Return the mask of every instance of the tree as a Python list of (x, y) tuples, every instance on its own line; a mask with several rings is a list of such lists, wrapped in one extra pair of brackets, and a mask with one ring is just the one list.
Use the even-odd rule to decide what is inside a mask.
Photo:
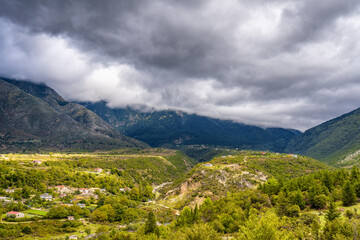
[(293, 204), (295, 204), (299, 206), (301, 210), (304, 210), (306, 206), (306, 204), (303, 196), (300, 190), (298, 190), (295, 195), (294, 197)]
[(336, 209), (335, 203), (334, 202), (330, 202), (330, 205), (328, 211), (326, 213), (325, 217), (328, 221), (332, 221), (334, 220), (340, 216), (340, 211), (339, 213)]
[(22, 232), (26, 234), (28, 234), (32, 233), (32, 228), (31, 227), (27, 225), (28, 226), (23, 227)]
[(190, 207), (186, 206), (182, 211), (180, 215), (177, 219), (176, 222), (176, 226), (187, 226), (191, 225), (194, 221), (194, 215), (192, 209)]
[(65, 206), (59, 205), (55, 205), (57, 206), (53, 206), (49, 211), (46, 216), (48, 217), (46, 218), (57, 219), (65, 218), (69, 215), (67, 210)]
[(149, 211), (146, 222), (145, 223), (145, 229), (144, 233), (147, 235), (147, 234), (156, 233), (158, 236), (159, 234), (159, 232), (158, 228), (156, 224), (156, 219), (154, 213), (151, 211)]
[(356, 194), (354, 189), (350, 181), (346, 181), (344, 184), (342, 191), (342, 198), (343, 204), (344, 206), (348, 206), (353, 205), (356, 201)]
[(288, 200), (283, 192), (280, 192), (280, 194), (278, 196), (276, 204), (276, 213), (281, 217), (287, 214), (287, 211), (290, 206), (289, 200)]
[(114, 221), (116, 216), (116, 212), (113, 207), (109, 204), (97, 208), (94, 212), (91, 213), (90, 218), (91, 221), (102, 222), (112, 222)]

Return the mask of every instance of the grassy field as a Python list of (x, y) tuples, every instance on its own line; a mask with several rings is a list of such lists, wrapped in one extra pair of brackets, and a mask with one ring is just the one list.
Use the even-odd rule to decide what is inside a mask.
[(41, 210), (36, 210), (32, 209), (30, 210), (24, 211), (24, 213), (32, 214), (35, 215), (44, 216), (49, 212)]
[[(341, 211), (341, 217), (345, 217), (344, 215), (347, 210), (354, 211), (354, 209), (356, 209), (355, 211), (359, 211), (360, 209), (360, 203), (357, 204), (352, 206), (346, 207), (345, 207), (341, 205), (343, 203), (340, 201), (336, 203), (337, 209), (340, 213)], [(308, 212), (311, 213), (318, 215), (322, 226), (324, 226), (326, 221), (325, 217), (327, 210), (315, 210)]]

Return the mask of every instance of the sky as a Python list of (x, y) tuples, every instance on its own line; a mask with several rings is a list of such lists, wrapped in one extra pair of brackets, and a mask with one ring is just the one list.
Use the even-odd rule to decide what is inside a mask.
[(155, 1), (133, 0), (0, 0), (0, 76), (47, 84), (68, 100), (85, 101), (107, 101), (110, 107), (121, 107), (129, 105), (144, 105), (158, 109), (176, 109), (207, 116), (262, 126), (293, 128), (304, 130), (360, 107), (360, 0), (222, 0), (159, 0)]

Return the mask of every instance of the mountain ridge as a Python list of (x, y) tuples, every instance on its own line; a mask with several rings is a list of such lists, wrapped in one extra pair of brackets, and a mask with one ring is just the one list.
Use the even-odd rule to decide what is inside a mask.
[(360, 149), (360, 108), (359, 108), (335, 118), (329, 120), (305, 131), (303, 134), (296, 137), (290, 141), (286, 151), (291, 151), (309, 156), (330, 164), (337, 164), (351, 154), (352, 154)]
[(78, 102), (78, 103), (95, 112), (112, 126), (116, 129), (128, 136), (138, 139), (147, 143), (153, 147), (202, 144), (216, 146), (225, 146), (235, 148), (265, 150), (281, 151), (285, 148), (288, 140), (301, 132), (292, 129), (274, 128), (266, 128), (234, 122), (230, 120), (222, 120), (174, 110), (166, 110), (142, 111), (131, 107), (115, 108), (109, 108), (105, 101), (95, 102)]
[[(0, 131), (1, 137), (0, 142), (3, 149), (8, 149), (45, 147), (64, 148), (80, 147), (84, 146), (89, 147), (91, 142), (97, 142), (107, 146), (105, 148), (123, 147), (125, 146), (132, 147), (136, 146), (143, 147), (147, 145), (138, 141), (125, 136), (113, 129), (98, 116), (82, 106), (73, 103), (63, 104), (67, 102), (52, 89), (46, 86), (23, 81), (18, 81), (9, 79), (3, 80), (0, 79), (0, 119), (1, 123)], [(98, 148), (102, 148), (101, 144), (93, 147)], [(62, 100), (59, 102), (55, 103), (55, 99)]]

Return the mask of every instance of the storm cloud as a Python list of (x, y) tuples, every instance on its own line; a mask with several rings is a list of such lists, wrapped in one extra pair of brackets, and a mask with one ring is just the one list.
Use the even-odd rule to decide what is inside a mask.
[(220, 1), (212, 0), (176, 1), (114, 0), (102, 1), (92, 0), (88, 1), (0, 0), (0, 75), (46, 83), (70, 100), (94, 101), (105, 100), (113, 107), (137, 104), (163, 109), (172, 108), (214, 117), (264, 126), (279, 126), (304, 130), (331, 118), (360, 107), (360, 58), (360, 2), (355, 0), (286, 0)]

